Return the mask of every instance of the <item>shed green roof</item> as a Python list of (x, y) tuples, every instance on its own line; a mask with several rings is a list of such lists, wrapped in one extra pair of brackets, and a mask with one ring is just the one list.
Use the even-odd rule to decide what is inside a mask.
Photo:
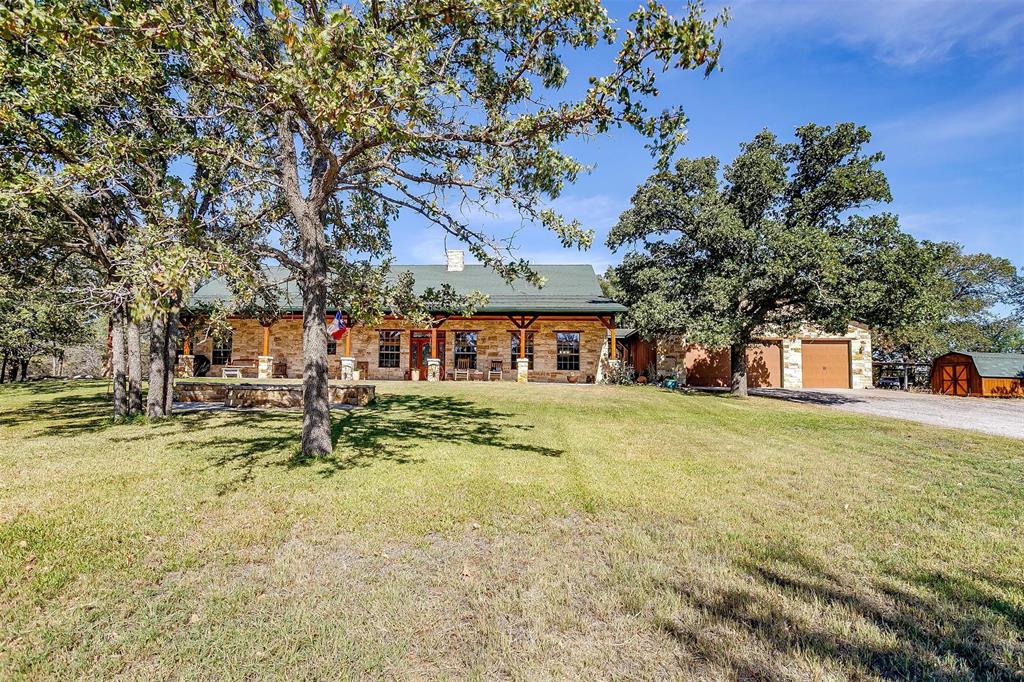
[(990, 378), (1024, 378), (1024, 354), (1014, 353), (965, 352), (961, 355), (966, 355), (971, 357), (980, 376)]
[[(517, 280), (510, 284), (486, 266), (468, 264), (460, 271), (448, 271), (447, 265), (398, 265), (391, 267), (395, 273), (408, 272), (412, 274), (417, 293), (448, 283), (459, 295), (479, 291), (489, 296), (488, 303), (478, 309), (479, 313), (607, 314), (624, 312), (627, 308), (603, 296), (593, 267), (589, 265), (533, 265), (533, 270), (546, 279), (544, 288), (538, 288), (523, 280)], [(268, 278), (278, 284), (279, 304), (284, 311), (301, 312), (301, 295), (297, 284), (284, 267), (268, 268)], [(220, 276), (200, 288), (191, 299), (196, 303), (228, 302), (232, 297), (227, 280)]]

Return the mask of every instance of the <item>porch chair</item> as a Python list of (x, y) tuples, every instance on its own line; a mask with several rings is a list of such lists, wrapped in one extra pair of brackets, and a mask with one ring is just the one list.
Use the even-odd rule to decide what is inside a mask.
[(287, 360), (283, 358), (281, 360), (273, 362), (272, 367), (272, 378), (287, 378)]
[(458, 358), (456, 361), (456, 368), (454, 374), (454, 380), (458, 382), (460, 376), (469, 382), (470, 378), (470, 358)]
[(490, 364), (490, 369), (487, 376), (488, 381), (498, 380), (502, 380), (503, 376), (503, 360), (492, 360)]

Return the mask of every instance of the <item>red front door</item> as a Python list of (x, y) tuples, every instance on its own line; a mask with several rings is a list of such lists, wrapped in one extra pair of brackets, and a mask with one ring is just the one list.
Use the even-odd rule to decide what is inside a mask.
[[(420, 379), (425, 380), (427, 376), (427, 361), (431, 356), (431, 331), (413, 331), (411, 335), (410, 350), (410, 371), (418, 373)], [(444, 332), (437, 332), (437, 351), (440, 362), (440, 375), (443, 379), (445, 366), (444, 361)]]

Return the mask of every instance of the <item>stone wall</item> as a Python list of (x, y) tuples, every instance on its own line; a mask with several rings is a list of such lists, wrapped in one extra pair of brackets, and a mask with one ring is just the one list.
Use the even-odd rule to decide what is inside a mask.
[[(299, 407), (303, 404), (302, 384), (251, 384), (221, 383), (178, 380), (174, 386), (174, 400), (180, 402), (222, 402), (229, 407)], [(329, 399), (332, 404), (343, 404), (357, 406), (364, 406), (375, 400), (375, 386), (368, 384), (330, 384), (329, 389)]]
[(685, 383), (685, 369), (684, 360), (688, 344), (682, 336), (659, 338), (656, 343), (656, 358), (657, 372), (659, 376), (673, 376)]
[(848, 327), (847, 333), (841, 336), (827, 333), (815, 327), (806, 326), (801, 329), (797, 338), (782, 339), (783, 361), (783, 387), (796, 389), (803, 388), (802, 340), (827, 339), (848, 339), (850, 343), (851, 373), (851, 387), (855, 389), (862, 388), (870, 388), (873, 384), (871, 337), (869, 328), (853, 322)]
[[(553, 320), (536, 321), (528, 331), (534, 334), (534, 368), (528, 373), (531, 381), (566, 381), (566, 375), (577, 374), (581, 382), (597, 375), (602, 352), (607, 348), (607, 329), (597, 320)], [(358, 366), (363, 362), (368, 369), (368, 375), (361, 378), (374, 380), (405, 379), (410, 366), (411, 325), (401, 320), (387, 320), (371, 327), (357, 325), (351, 328), (351, 352)], [(477, 331), (477, 369), (486, 373), (493, 359), (502, 361), (503, 380), (516, 380), (516, 364), (511, 355), (511, 334), (519, 332), (509, 320), (472, 318), (447, 320), (438, 329), (445, 332), (445, 372), (455, 369), (454, 349), (455, 331)], [(276, 362), (286, 360), (288, 378), (302, 378), (302, 362), (301, 319), (282, 319), (271, 327), (270, 354)], [(232, 319), (233, 338), (232, 359), (256, 359), (262, 352), (262, 327), (253, 319)], [(556, 370), (556, 336), (557, 331), (580, 332), (580, 368), (578, 372)], [(397, 330), (401, 332), (400, 363), (398, 368), (379, 368), (378, 344), (380, 330)], [(337, 342), (337, 354), (329, 356), (329, 373), (332, 378), (340, 377), (340, 359), (344, 352), (344, 337)], [(193, 345), (193, 353), (206, 355), (212, 359), (212, 340)], [(210, 376), (220, 376), (222, 366), (211, 367)], [(255, 369), (245, 375), (255, 376)]]

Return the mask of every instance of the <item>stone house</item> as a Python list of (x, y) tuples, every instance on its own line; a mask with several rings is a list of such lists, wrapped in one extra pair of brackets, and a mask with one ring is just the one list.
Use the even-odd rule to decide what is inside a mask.
[[(615, 330), (616, 316), (626, 308), (603, 296), (591, 265), (538, 265), (533, 267), (547, 282), (542, 289), (522, 281), (509, 284), (485, 266), (464, 264), (464, 252), (451, 250), (446, 265), (394, 266), (395, 271), (411, 271), (419, 291), (449, 283), (457, 293), (483, 292), (489, 300), (470, 317), (452, 316), (441, 310), (432, 311), (432, 324), (418, 327), (399, 317), (389, 317), (371, 326), (347, 323), (349, 328), (339, 341), (329, 344), (329, 372), (332, 378), (350, 378), (356, 371), (361, 378), (442, 380), (459, 377), (554, 381), (574, 380), (584, 382), (599, 380), (606, 359), (616, 358)], [(229, 317), (232, 334), (224, 339), (203, 339), (182, 347), (177, 374), (190, 377), (197, 366), (209, 364), (208, 375), (220, 376), (226, 367), (246, 377), (263, 378), (277, 377), (300, 378), (302, 374), (302, 334), (301, 297), (284, 269), (273, 269), (270, 274), (281, 282), (279, 303), (285, 315), (266, 327), (254, 318)], [(227, 301), (231, 297), (226, 281), (219, 277), (197, 290), (193, 302)], [(327, 322), (333, 320), (336, 311), (330, 309)]]

